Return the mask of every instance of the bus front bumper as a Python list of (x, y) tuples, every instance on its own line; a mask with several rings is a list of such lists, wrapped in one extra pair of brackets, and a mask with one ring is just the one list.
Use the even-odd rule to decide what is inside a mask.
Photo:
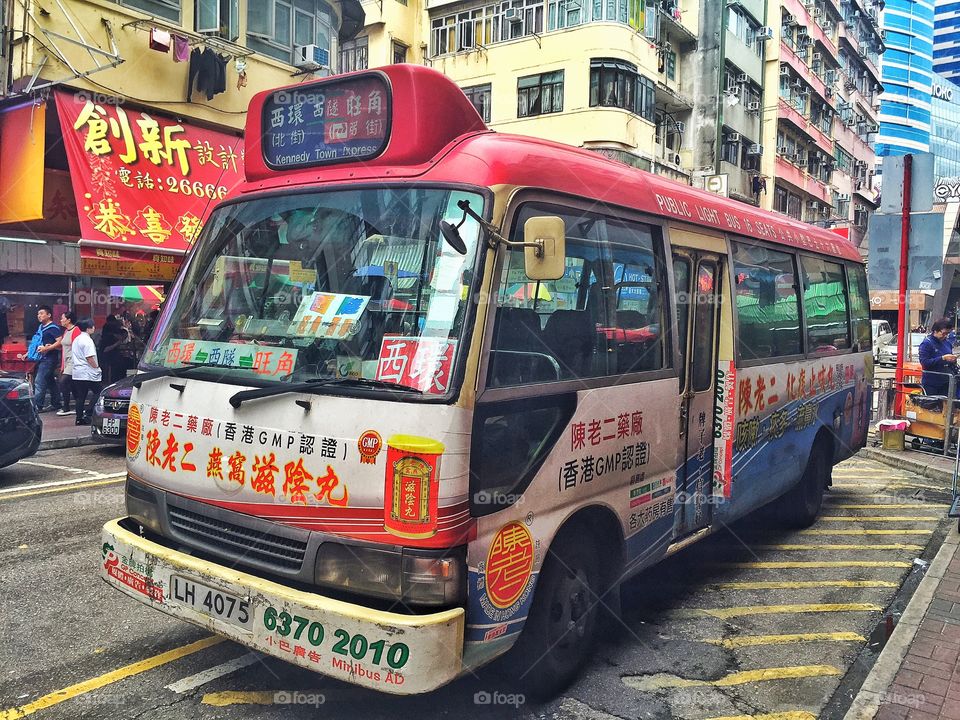
[(389, 693), (412, 694), (434, 690), (455, 678), (461, 671), (465, 611), (458, 608), (425, 615), (407, 615), (381, 611), (299, 590), (180, 552), (130, 532), (115, 519), (103, 526), (101, 575), (108, 584), (142, 603), (217, 633), (258, 651), (334, 678)]

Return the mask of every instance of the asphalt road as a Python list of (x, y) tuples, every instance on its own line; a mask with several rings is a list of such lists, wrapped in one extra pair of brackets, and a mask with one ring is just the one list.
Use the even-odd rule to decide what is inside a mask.
[(921, 558), (932, 559), (946, 528), (947, 492), (929, 479), (912, 477), (868, 461), (854, 460), (837, 467), (821, 520), (810, 530), (783, 534), (741, 526), (691, 547), (628, 585), (623, 591), (624, 622), (605, 631), (593, 661), (564, 696), (542, 706), (527, 702), (493, 671), (486, 670), (424, 697), (400, 698), (362, 690), (265, 658), (145, 607), (107, 587), (98, 577), (99, 531), (104, 522), (122, 514), (122, 454), (105, 447), (45, 452), (0, 473), (0, 720), (23, 718), (342, 718), (542, 718), (604, 720), (614, 717), (700, 719), (758, 717), (792, 720), (841, 717), (886, 637), (888, 613), (895, 622), (924, 570)]

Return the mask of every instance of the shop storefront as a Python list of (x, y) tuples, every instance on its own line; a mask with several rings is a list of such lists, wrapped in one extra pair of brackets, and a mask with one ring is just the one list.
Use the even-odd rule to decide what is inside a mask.
[(12, 359), (24, 350), (37, 325), (36, 309), (50, 304), (56, 317), (67, 307), (101, 327), (109, 314), (120, 316), (135, 329), (145, 328), (215, 204), (232, 193), (243, 177), (243, 141), (236, 135), (201, 127), (145, 109), (121, 105), (112, 99), (64, 89), (55, 91), (49, 99), (0, 111), (0, 368), (24, 369)]

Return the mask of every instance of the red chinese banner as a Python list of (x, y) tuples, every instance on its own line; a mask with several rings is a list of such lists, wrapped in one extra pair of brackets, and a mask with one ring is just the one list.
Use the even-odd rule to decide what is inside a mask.
[(166, 252), (183, 253), (190, 249), (210, 209), (234, 190), (243, 179), (243, 144), (240, 138), (136, 110), (96, 101), (81, 93), (56, 92), (56, 101), (73, 183), (83, 238)]

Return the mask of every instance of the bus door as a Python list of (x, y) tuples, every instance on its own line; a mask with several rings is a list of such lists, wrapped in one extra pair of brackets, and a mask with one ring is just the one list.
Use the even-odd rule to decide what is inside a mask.
[(712, 505), (711, 501), (714, 452), (713, 443), (717, 334), (721, 268), (720, 255), (688, 248), (675, 249), (673, 257), (680, 352), (680, 422), (681, 446), (684, 451), (677, 477), (678, 502), (677, 535), (687, 534), (710, 525)]

